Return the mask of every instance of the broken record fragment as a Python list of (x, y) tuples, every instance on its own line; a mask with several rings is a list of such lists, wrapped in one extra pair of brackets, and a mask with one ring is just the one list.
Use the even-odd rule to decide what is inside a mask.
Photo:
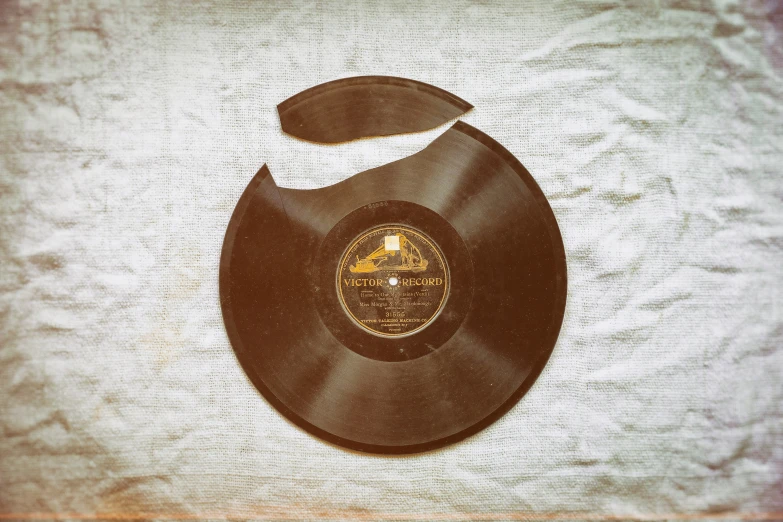
[(278, 111), (282, 128), (287, 134), (313, 142), (324, 143), (338, 143), (362, 138), (424, 131), (434, 128), (460, 116), (472, 108), (471, 104), (453, 94), (432, 85), (408, 79), (385, 76), (361, 76), (331, 81), (308, 89), (278, 104)]

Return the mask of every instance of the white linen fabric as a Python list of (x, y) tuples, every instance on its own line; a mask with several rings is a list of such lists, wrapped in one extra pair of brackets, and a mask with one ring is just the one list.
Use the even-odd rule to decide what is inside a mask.
[[(537, 518), (685, 518), (689, 515), (783, 519), (783, 307), (783, 4), (776, 0), (716, 1), (377, 2), (257, 3), (118, 1), (24, 2), (0, 3), (0, 517), (9, 518), (144, 516), (151, 518), (478, 520)], [(568, 304), (560, 339), (543, 374), (521, 402), (490, 428), (456, 445), (423, 455), (392, 458), (357, 454), (324, 443), (288, 422), (263, 399), (244, 374), (225, 335), (218, 298), (218, 265), (224, 233), (238, 196), (264, 162), (282, 187), (321, 187), (419, 150), (447, 129), (325, 147), (283, 136), (274, 106), (305, 88), (333, 79), (370, 74), (406, 77), (438, 85), (476, 105), (463, 119), (503, 144), (528, 168), (549, 199), (562, 230), (569, 268)]]

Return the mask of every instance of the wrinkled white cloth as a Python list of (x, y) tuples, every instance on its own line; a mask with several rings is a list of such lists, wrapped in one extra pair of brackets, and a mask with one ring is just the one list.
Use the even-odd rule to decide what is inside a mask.
[[(774, 0), (601, 1), (469, 3), (463, 1), (270, 3), (115, 1), (36, 2), (23, 0), (0, 3), (0, 516), (43, 518), (57, 513), (174, 518), (473, 520), (612, 516), (681, 518), (692, 513), (771, 518), (783, 509), (783, 204), (783, 4)], [(282, 187), (320, 187), (419, 150), (446, 129), (331, 147), (300, 142), (281, 134), (275, 104), (304, 89), (337, 78), (367, 74), (395, 75), (432, 83), (476, 105), (463, 119), (502, 143), (529, 169), (549, 199), (562, 231), (568, 259), (569, 287), (565, 321), (555, 352), (538, 381), (518, 405), (490, 428), (452, 447), (419, 456), (389, 458), (351, 453), (319, 441), (285, 420), (261, 397), (242, 371), (225, 334), (218, 298), (218, 264), (225, 228), (241, 191), (264, 162)]]

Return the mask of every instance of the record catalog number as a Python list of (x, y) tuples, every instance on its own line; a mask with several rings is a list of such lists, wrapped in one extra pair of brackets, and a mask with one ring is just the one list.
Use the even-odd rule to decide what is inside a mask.
[(384, 225), (370, 230), (361, 235), (350, 244), (341, 258), (337, 273), (337, 293), (343, 309), (357, 326), (372, 334), (387, 337), (405, 336), (418, 332), (433, 322), (442, 309), (449, 292), (449, 274), (444, 256), (436, 244), (422, 232), (405, 226), (395, 225)]

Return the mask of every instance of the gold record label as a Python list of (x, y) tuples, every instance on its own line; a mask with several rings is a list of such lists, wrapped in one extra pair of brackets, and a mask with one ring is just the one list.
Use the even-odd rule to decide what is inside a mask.
[(449, 292), (449, 275), (444, 256), (435, 243), (420, 232), (404, 226), (385, 225), (366, 232), (353, 241), (342, 256), (337, 273), (338, 296), (344, 309), (354, 322), (362, 328), (376, 335), (387, 337), (397, 337), (412, 334), (424, 328), (435, 319), (443, 307)]

